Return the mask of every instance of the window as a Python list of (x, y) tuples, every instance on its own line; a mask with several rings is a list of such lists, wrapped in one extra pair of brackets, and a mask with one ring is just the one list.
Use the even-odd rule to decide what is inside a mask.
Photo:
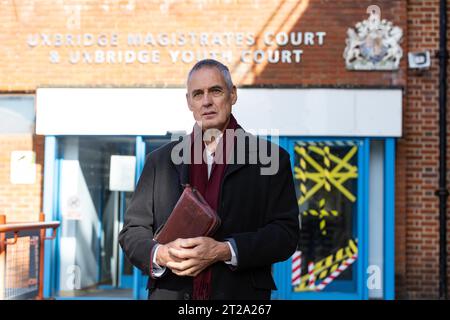
[(0, 134), (27, 134), (25, 133), (33, 134), (35, 130), (35, 121), (34, 98), (33, 96), (0, 96)]

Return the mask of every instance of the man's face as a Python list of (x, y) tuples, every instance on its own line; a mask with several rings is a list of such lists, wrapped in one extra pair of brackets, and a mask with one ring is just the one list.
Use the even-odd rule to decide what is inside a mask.
[(214, 128), (223, 131), (228, 123), (229, 117), (231, 113), (232, 106), (236, 103), (237, 98), (236, 87), (233, 86), (231, 92), (227, 87), (224, 79), (221, 73), (217, 68), (211, 67), (206, 67), (194, 72), (187, 84), (187, 92), (186, 96), (189, 109), (193, 112), (194, 118), (204, 131), (205, 130)]

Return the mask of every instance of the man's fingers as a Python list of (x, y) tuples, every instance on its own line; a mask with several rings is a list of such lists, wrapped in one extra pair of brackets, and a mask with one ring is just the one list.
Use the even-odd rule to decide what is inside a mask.
[(182, 271), (174, 270), (172, 270), (176, 275), (181, 276), (189, 276), (194, 277), (198, 275), (204, 268), (200, 268), (197, 266), (193, 266), (195, 267), (192, 267)]
[(187, 260), (184, 260), (180, 262), (169, 261), (166, 265), (168, 267), (173, 271), (184, 271), (196, 265), (195, 261), (191, 259)]
[(195, 238), (181, 239), (180, 246), (184, 248), (191, 248), (199, 245), (205, 242), (206, 237), (197, 237)]
[(181, 243), (182, 243), (184, 239), (179, 238), (169, 243), (168, 246), (170, 248), (182, 248)]
[(189, 250), (181, 249), (181, 250), (173, 248), (169, 248), (169, 254), (179, 259), (186, 259), (193, 258), (197, 257), (196, 251), (191, 249)]
[(168, 261), (182, 262), (184, 259), (179, 258), (169, 253), (169, 259)]

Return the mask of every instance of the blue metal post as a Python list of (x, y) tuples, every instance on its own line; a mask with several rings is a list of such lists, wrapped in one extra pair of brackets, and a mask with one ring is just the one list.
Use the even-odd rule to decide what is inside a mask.
[(395, 142), (396, 142), (394, 138), (389, 138), (385, 140), (384, 179), (384, 228), (385, 232), (384, 247), (384, 298), (387, 300), (393, 300), (395, 297)]
[(364, 141), (364, 150), (363, 179), (363, 196), (363, 222), (362, 245), (361, 247), (362, 251), (360, 256), (362, 263), (362, 274), (363, 278), (362, 289), (362, 297), (365, 301), (369, 299), (369, 291), (367, 283), (367, 275), (369, 256), (369, 211), (370, 187), (370, 139), (366, 138)]
[[(145, 161), (145, 143), (142, 136), (137, 136), (136, 139), (136, 185), (143, 169)], [(141, 292), (143, 277), (141, 272), (138, 268), (134, 267), (133, 270), (133, 298), (136, 300), (145, 299), (144, 295), (145, 291)]]
[[(57, 168), (56, 163), (57, 141), (55, 136), (47, 136), (45, 139), (44, 173), (43, 200), (43, 211), (45, 215), (45, 220), (48, 221), (56, 220), (56, 214), (55, 210), (56, 206), (57, 180)], [(55, 241), (45, 241), (44, 268), (44, 277), (43, 281), (44, 289), (44, 298), (49, 298), (54, 295), (55, 277), (56, 278), (54, 260)], [(49, 237), (51, 230), (47, 230)]]

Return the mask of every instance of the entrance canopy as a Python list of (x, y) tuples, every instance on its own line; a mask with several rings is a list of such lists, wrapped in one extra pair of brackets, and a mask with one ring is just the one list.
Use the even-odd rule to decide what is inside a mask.
[[(326, 136), (369, 137), (400, 137), (402, 133), (402, 91), (398, 89), (296, 89), (238, 88), (238, 102), (233, 108), (233, 113), (244, 129), (262, 134), (265, 129), (269, 135), (276, 133), (282, 136), (311, 136), (322, 137)], [(36, 134), (48, 135), (164, 135), (168, 132), (191, 131), (194, 123), (193, 117), (187, 106), (185, 95), (187, 89), (179, 88), (38, 88), (36, 95)]]

